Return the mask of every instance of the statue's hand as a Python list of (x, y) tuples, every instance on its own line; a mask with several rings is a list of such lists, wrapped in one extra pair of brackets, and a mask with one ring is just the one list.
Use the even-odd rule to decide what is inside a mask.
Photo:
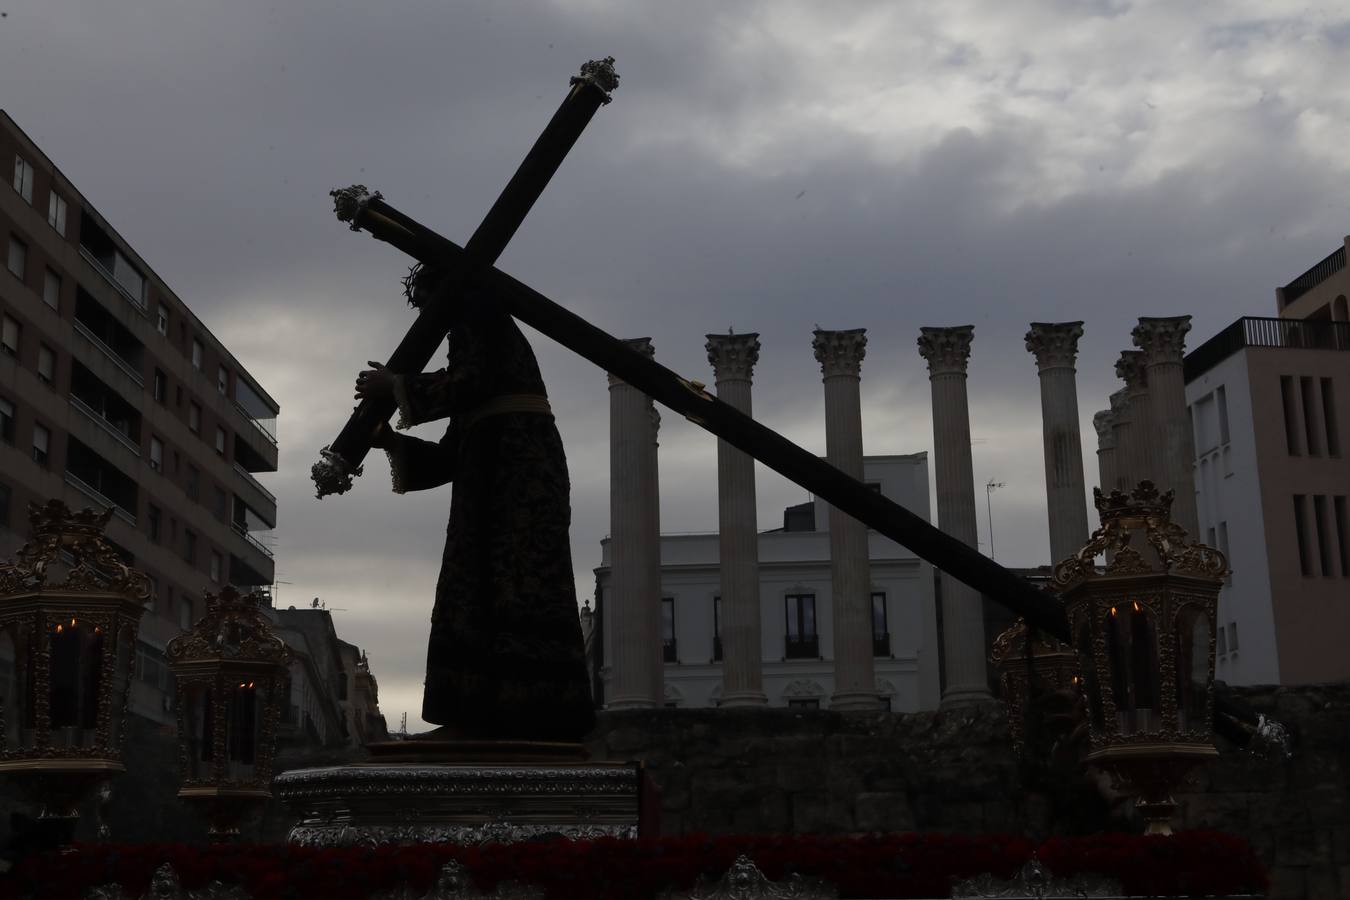
[(356, 380), (354, 397), (358, 400), (371, 400), (376, 401), (387, 400), (393, 397), (395, 376), (379, 363), (374, 361), (367, 361), (373, 369), (361, 371)]

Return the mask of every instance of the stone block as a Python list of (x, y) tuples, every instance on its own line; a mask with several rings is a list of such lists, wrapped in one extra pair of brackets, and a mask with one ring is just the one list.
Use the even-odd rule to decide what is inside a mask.
[(1331, 863), (1331, 851), (1330, 836), (1327, 832), (1311, 828), (1292, 828), (1278, 831), (1276, 835), (1276, 845), (1275, 862), (1281, 866), (1300, 866), (1327, 865)]
[(793, 794), (790, 799), (791, 827), (795, 834), (830, 831), (829, 808), (829, 799), (826, 794)]
[(782, 790), (789, 792), (809, 792), (822, 788), (826, 782), (824, 766), (820, 759), (791, 762), (779, 762), (775, 769), (775, 784)]
[(1332, 831), (1332, 844), (1333, 860), (1340, 864), (1350, 864), (1350, 825), (1335, 827)]
[(870, 832), (905, 832), (915, 830), (915, 818), (909, 803), (908, 794), (901, 792), (870, 792), (858, 794), (855, 799), (854, 814), (855, 825), (859, 831)]
[(633, 726), (623, 726), (610, 731), (606, 736), (606, 746), (611, 753), (622, 754), (635, 754), (649, 746), (651, 742), (650, 733), (644, 729)]
[(1270, 891), (1268, 895), (1269, 900), (1306, 900), (1306, 884), (1303, 867), (1277, 866), (1270, 869)]
[(1311, 818), (1304, 804), (1299, 802), (1299, 798), (1287, 796), (1281, 793), (1261, 793), (1251, 795), (1250, 806), (1251, 820), (1273, 827), (1282, 832), (1288, 829), (1311, 827)]
[(1242, 833), (1248, 830), (1250, 819), (1248, 797), (1244, 794), (1198, 794), (1178, 795), (1177, 799), (1182, 806), (1181, 820), (1186, 828), (1206, 828), (1233, 833)]
[(1305, 872), (1305, 888), (1307, 900), (1344, 900), (1346, 895), (1340, 891), (1339, 886), (1340, 879), (1336, 868), (1328, 865), (1309, 867)]

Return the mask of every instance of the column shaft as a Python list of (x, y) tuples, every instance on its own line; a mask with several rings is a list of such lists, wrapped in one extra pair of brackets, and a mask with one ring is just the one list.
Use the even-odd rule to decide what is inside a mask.
[[(947, 328), (922, 328), (918, 348), (929, 364), (934, 430), (934, 460), (939, 528), (974, 548), (978, 546), (977, 524), (966, 377), (973, 326)], [(945, 653), (946, 683), (941, 703), (945, 709), (984, 702), (992, 698), (988, 686), (982, 598), (979, 592), (942, 573), (943, 639)]]
[(1194, 480), (1194, 439), (1186, 404), (1183, 365), (1185, 335), (1190, 328), (1190, 316), (1161, 318), (1141, 317), (1133, 332), (1134, 344), (1141, 348), (1148, 379), (1152, 422), (1152, 443), (1157, 449), (1157, 482), (1160, 488), (1173, 491), (1172, 519), (1196, 540), (1200, 539)]
[(1052, 564), (1073, 555), (1086, 544), (1089, 535), (1074, 363), (1078, 340), (1082, 333), (1082, 322), (1064, 323), (1033, 323), (1026, 337), (1027, 347), (1036, 357), (1040, 380), (1048, 522)]
[[(828, 507), (831, 557), (834, 673), (835, 683), (830, 708), (843, 711), (878, 709), (871, 628), (870, 573), (867, 531), (863, 524), (833, 507)], [(814, 331), (813, 349), (822, 366), (825, 402), (827, 461), (860, 482), (863, 477), (863, 450), (859, 386), (861, 361), (865, 352), (865, 330), (825, 331)]]
[[(722, 707), (765, 707), (768, 701), (762, 686), (762, 647), (754, 459), (719, 438), (717, 447), (719, 512), (720, 634), (723, 675)], [(718, 398), (747, 415), (752, 415), (751, 378), (760, 345), (756, 334), (736, 335), (707, 335), (708, 358), (714, 369)]]

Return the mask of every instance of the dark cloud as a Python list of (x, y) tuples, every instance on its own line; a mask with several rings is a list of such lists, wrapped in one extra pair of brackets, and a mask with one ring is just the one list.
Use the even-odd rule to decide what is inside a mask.
[[(6, 108), (282, 404), (280, 472), (263, 478), (280, 497), (277, 555), (282, 604), (324, 597), (346, 637), (369, 648), (391, 720), (418, 709), (424, 636), (450, 492), (395, 498), (377, 457), (352, 495), (314, 501), (307, 468), (350, 410), (351, 378), (367, 359), (386, 356), (412, 318), (397, 289), (407, 260), (333, 220), (327, 190), (359, 180), (460, 243), (467, 239), (564, 94), (568, 77), (584, 59), (614, 53), (623, 79), (612, 105), (601, 110), (502, 259), (502, 267), (619, 337), (651, 335), (662, 363), (709, 382), (703, 335), (730, 328), (761, 333), (755, 416), (815, 452), (823, 452), (823, 400), (809, 338), (813, 327), (870, 329), (862, 384), (867, 452), (917, 452), (931, 446), (927, 374), (914, 346), (920, 325), (975, 324), (969, 384), (976, 479), (1008, 482), (992, 499), (1000, 560), (1029, 565), (1047, 561), (1036, 374), (1021, 339), (1030, 320), (1081, 319), (1080, 401), (1088, 482), (1096, 471), (1091, 416), (1114, 387), (1112, 364), (1138, 314), (1194, 314), (1193, 346), (1238, 316), (1271, 314), (1273, 290), (1336, 247), (1350, 217), (1344, 150), (1350, 103), (1337, 67), (1348, 24), (1334, 5), (1142, 9), (1126, 4), (876, 5), (555, 3), (225, 4), (190, 9), (166, 2), (52, 4), (25, 0), (0, 27), (0, 76)], [(571, 459), (578, 596), (586, 596), (608, 522), (608, 402), (605, 375), (537, 334), (534, 338)], [(661, 428), (664, 529), (705, 531), (716, 526), (715, 441), (670, 412)], [(760, 520), (770, 527), (804, 491), (760, 469)]]

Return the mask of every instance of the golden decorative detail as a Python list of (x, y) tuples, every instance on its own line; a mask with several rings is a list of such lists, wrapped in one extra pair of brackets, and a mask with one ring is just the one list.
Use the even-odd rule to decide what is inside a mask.
[(170, 641), (166, 650), (166, 656), (170, 663), (190, 664), (210, 660), (287, 664), (291, 653), (282, 640), (272, 633), (270, 623), (262, 611), (264, 599), (259, 591), (241, 595), (235, 587), (227, 585), (217, 594), (205, 592), (206, 614), (193, 626), (192, 630)]
[[(88, 508), (73, 513), (61, 500), (53, 499), (44, 504), (29, 503), (29, 519), (32, 538), (19, 550), (16, 561), (0, 563), (0, 596), (36, 591), (102, 592), (124, 594), (145, 602), (150, 593), (148, 576), (127, 566), (102, 534), (112, 514), (111, 509), (100, 512)], [(63, 570), (64, 578), (57, 580), (56, 575)]]
[(1015, 750), (1021, 754), (1024, 747), (1024, 721), (1033, 702), (1045, 692), (1076, 691), (1076, 682), (1079, 666), (1077, 656), (1071, 647), (1038, 629), (1028, 648), (1027, 627), (1024, 619), (1020, 617), (995, 639), (989, 661), (999, 670), (1002, 695), (1008, 706), (1008, 718), (1010, 733)]

